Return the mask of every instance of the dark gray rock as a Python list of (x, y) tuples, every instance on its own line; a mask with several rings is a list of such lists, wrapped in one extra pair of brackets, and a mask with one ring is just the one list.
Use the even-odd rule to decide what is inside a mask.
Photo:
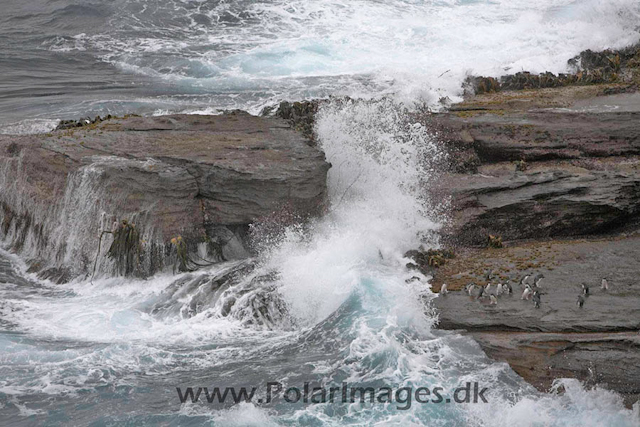
[(513, 370), (541, 391), (549, 391), (555, 378), (577, 378), (588, 387), (596, 386), (614, 390), (622, 395), (625, 405), (630, 408), (640, 397), (640, 334), (636, 332), (602, 333), (531, 333), (509, 332), (472, 332), (470, 334), (491, 358), (509, 363)]
[[(640, 397), (639, 353), (640, 345), (640, 286), (638, 260), (640, 256), (640, 235), (623, 238), (533, 242), (511, 245), (503, 249), (478, 249), (457, 253), (447, 266), (448, 278), (443, 271), (438, 273), (438, 282), (450, 283), (448, 295), (435, 298), (433, 303), (439, 315), (439, 329), (467, 330), (491, 358), (508, 362), (516, 372), (540, 390), (548, 390), (555, 378), (577, 378), (591, 385), (598, 384), (622, 394), (628, 407)], [(488, 266), (495, 273), (489, 293), (495, 293), (497, 284), (511, 278), (514, 294), (497, 296), (498, 305), (489, 305), (489, 297), (480, 299), (468, 295), (464, 290), (454, 291), (469, 280), (483, 286), (488, 282), (474, 274), (486, 271)], [(541, 308), (535, 308), (531, 300), (520, 299), (524, 288), (518, 281), (527, 274), (533, 276), (541, 272), (545, 278), (540, 282)], [(581, 283), (586, 283), (591, 289), (582, 309), (577, 304), (578, 295), (582, 295)], [(600, 284), (603, 277), (608, 278), (609, 290), (602, 290)]]
[(452, 196), (452, 223), (449, 232), (455, 242), (468, 245), (482, 245), (490, 234), (500, 236), (505, 240), (599, 234), (616, 232), (640, 223), (640, 109), (621, 113), (579, 113), (562, 110), (506, 111), (460, 116), (456, 113), (436, 114), (423, 120), (438, 131), (449, 149), (453, 173), (447, 176), (437, 189)]
[(622, 229), (629, 224), (637, 222), (640, 212), (640, 173), (608, 171), (580, 171), (550, 167), (544, 170), (495, 176), (478, 175), (450, 177), (446, 188), (453, 196), (453, 216), (455, 220), (455, 232), (459, 242), (470, 244), (484, 244), (488, 235), (499, 235), (505, 240), (574, 236), (600, 234)]
[[(495, 292), (496, 285), (505, 281), (506, 276), (512, 278), (514, 294), (498, 296), (498, 304), (490, 307), (485, 300), (478, 300), (461, 291), (437, 298), (434, 303), (438, 309), (440, 327), (446, 329), (560, 332), (639, 331), (640, 327), (640, 271), (637, 261), (640, 257), (640, 236), (626, 238), (542, 243), (533, 247), (524, 246), (526, 253), (518, 247), (496, 250), (485, 250), (477, 256), (486, 258), (498, 277), (494, 278), (491, 292)], [(525, 274), (544, 273), (540, 289), (542, 302), (541, 307), (536, 310), (531, 301), (521, 300), (524, 287), (518, 283)], [(521, 259), (533, 253), (538, 267), (520, 271), (514, 263), (514, 259)], [(581, 310), (576, 303), (583, 282), (592, 290)], [(607, 277), (611, 285), (608, 291), (601, 291), (600, 284), (603, 277)], [(465, 266), (461, 253), (455, 261), (460, 263), (458, 268)], [(476, 283), (484, 286), (487, 282), (474, 279)]]
[[(0, 135), (0, 200), (1, 232), (7, 244), (30, 260), (34, 270), (60, 280), (91, 273), (100, 234), (124, 219), (135, 225), (141, 234), (144, 248), (139, 271), (149, 275), (172, 263), (176, 253), (169, 240), (182, 235), (191, 253), (205, 254), (206, 262), (247, 256), (246, 237), (248, 225), (283, 209), (295, 212), (301, 217), (321, 213), (326, 191), (326, 173), (330, 165), (324, 161), (324, 155), (281, 119), (250, 116), (240, 111), (218, 116), (181, 115), (156, 117), (131, 117), (97, 122), (78, 128), (62, 129), (47, 135), (17, 136)], [(99, 257), (98, 272), (108, 273), (114, 269), (104, 257)], [(110, 243), (111, 235), (105, 235), (102, 245), (103, 254)]]

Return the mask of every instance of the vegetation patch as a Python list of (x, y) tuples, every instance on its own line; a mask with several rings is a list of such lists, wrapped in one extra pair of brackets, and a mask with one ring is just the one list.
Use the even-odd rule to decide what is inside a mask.
[(138, 272), (141, 265), (142, 243), (139, 231), (133, 223), (129, 223), (127, 220), (123, 220), (113, 233), (113, 241), (106, 255), (115, 262), (118, 273), (127, 276)]

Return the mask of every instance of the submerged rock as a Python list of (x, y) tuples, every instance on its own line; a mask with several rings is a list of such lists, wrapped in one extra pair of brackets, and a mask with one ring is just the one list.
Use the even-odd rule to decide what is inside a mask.
[[(218, 116), (179, 115), (156, 117), (131, 117), (101, 121), (77, 129), (59, 130), (46, 135), (0, 136), (0, 219), (2, 236), (14, 250), (20, 252), (40, 271), (65, 271), (53, 278), (63, 280), (91, 273), (101, 232), (114, 230), (114, 224), (125, 220), (135, 225), (142, 247), (139, 254), (140, 266), (125, 268), (125, 272), (139, 271), (141, 275), (151, 274), (177, 262), (177, 253), (170, 240), (179, 236), (185, 239), (192, 261), (202, 264), (245, 256), (249, 253), (247, 238), (249, 225), (282, 209), (294, 210), (302, 216), (319, 214), (324, 202), (328, 165), (322, 152), (308, 145), (307, 141), (284, 120), (272, 117), (256, 117), (240, 111)], [(110, 259), (105, 256), (113, 235), (104, 236), (97, 266), (98, 273), (113, 273), (122, 267), (114, 264), (117, 254)]]

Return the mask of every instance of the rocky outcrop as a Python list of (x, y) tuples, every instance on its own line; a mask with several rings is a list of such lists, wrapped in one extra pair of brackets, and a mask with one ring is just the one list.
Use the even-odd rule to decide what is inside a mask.
[[(204, 263), (247, 256), (246, 234), (250, 224), (284, 210), (302, 217), (319, 213), (324, 202), (326, 173), (329, 167), (323, 155), (281, 119), (255, 117), (239, 111), (219, 116), (195, 116), (131, 117), (92, 123), (43, 135), (19, 136), (0, 136), (0, 199), (1, 231), (6, 243), (29, 259), (33, 269), (45, 276), (61, 280), (91, 273), (100, 237), (103, 231), (111, 231), (124, 219), (135, 226), (143, 247), (136, 271), (143, 276), (171, 265), (180, 254), (179, 246), (172, 238), (182, 238), (194, 263)], [(113, 261), (102, 256), (98, 258), (97, 270), (104, 273), (114, 272)], [(113, 235), (106, 233), (102, 242), (104, 253), (110, 245)]]
[[(435, 299), (434, 304), (439, 314), (439, 327), (443, 329), (465, 330), (476, 339), (489, 356), (509, 363), (515, 371), (541, 390), (549, 390), (553, 379), (571, 377), (599, 384), (621, 393), (629, 406), (640, 397), (640, 376), (638, 372), (638, 351), (640, 343), (640, 286), (637, 261), (640, 256), (640, 235), (614, 238), (513, 243), (502, 249), (461, 249), (438, 270), (433, 285), (436, 290), (445, 282), (452, 291)], [(511, 281), (514, 293), (497, 295), (497, 304), (492, 305), (489, 298), (478, 298), (478, 289), (469, 294), (463, 288), (471, 282), (484, 286), (490, 273), (492, 285), (487, 293), (496, 294), (496, 284)], [(518, 284), (525, 275), (544, 274), (540, 283), (541, 303), (537, 309), (531, 300), (522, 300), (524, 285)], [(582, 308), (577, 305), (578, 296), (582, 294), (582, 282), (591, 288)], [(609, 290), (601, 290), (601, 279), (607, 277)]]
[[(465, 292), (455, 292), (437, 300), (436, 306), (440, 309), (440, 326), (446, 329), (563, 332), (640, 331), (640, 283), (638, 279), (637, 261), (640, 257), (640, 236), (630, 236), (625, 238), (555, 241), (512, 244), (502, 249), (473, 249), (461, 250), (436, 273), (435, 286), (445, 281), (452, 290), (461, 289), (468, 283), (474, 282), (484, 286), (487, 282), (486, 275), (491, 271), (493, 284), (491, 292), (495, 293), (497, 284), (510, 279), (514, 294), (498, 296), (498, 306), (487, 305), (489, 301), (470, 296)], [(540, 285), (542, 303), (540, 308), (535, 308), (530, 300), (520, 299), (525, 286), (519, 284), (521, 278), (528, 274), (532, 276), (540, 272), (545, 276)], [(582, 309), (576, 303), (583, 282), (590, 287), (591, 293)], [(610, 288), (607, 292), (600, 289), (600, 282), (603, 277), (609, 278)]]
[[(567, 110), (499, 110), (475, 111), (472, 115), (453, 113), (431, 115), (424, 120), (444, 136), (451, 153), (452, 171), (444, 180), (440, 190), (450, 193), (454, 202), (450, 234), (456, 243), (468, 245), (483, 245), (489, 235), (501, 236), (504, 240), (585, 235), (617, 232), (637, 224), (640, 217), (640, 107), (637, 111), (615, 112), (606, 111), (583, 113)], [(632, 99), (640, 106), (640, 97)]]
[[(640, 94), (605, 95), (622, 86), (549, 89), (475, 96), (445, 112), (420, 118), (442, 137), (449, 151), (450, 168), (438, 190), (451, 196), (451, 221), (445, 231), (444, 241), (456, 248), (454, 257), (435, 269), (434, 291), (446, 283), (450, 292), (435, 299), (440, 328), (464, 330), (476, 340), (490, 357), (507, 362), (518, 374), (542, 391), (549, 390), (554, 379), (570, 377), (618, 391), (630, 407), (640, 396), (638, 349), (640, 345), (640, 286), (638, 279), (640, 212)], [(541, 307), (521, 298), (524, 288), (519, 279), (539, 273), (544, 274), (540, 289)], [(479, 287), (470, 294), (463, 289), (471, 282), (484, 287), (491, 282), (488, 293), (497, 296), (495, 305), (488, 296), (478, 298)], [(576, 303), (584, 282), (591, 289), (582, 309)], [(497, 284), (510, 280), (514, 293), (497, 295)], [(502, 239), (504, 248), (487, 248), (488, 236)], [(600, 290), (601, 279), (607, 277), (611, 289)]]
[(608, 50), (597, 52), (586, 50), (567, 62), (573, 72), (556, 74), (548, 72), (537, 74), (524, 71), (511, 75), (506, 75), (499, 78), (470, 76), (467, 80), (467, 87), (475, 94), (479, 94), (503, 91), (562, 87), (572, 85), (585, 85), (623, 82), (637, 86), (640, 81), (640, 44), (617, 50)]
[(531, 333), (509, 332), (473, 332), (469, 334), (478, 342), (489, 357), (508, 362), (516, 373), (540, 390), (549, 391), (555, 378), (577, 378), (588, 387), (596, 386), (614, 390), (621, 394), (626, 406), (631, 407), (640, 397), (640, 336), (637, 332), (601, 333)]

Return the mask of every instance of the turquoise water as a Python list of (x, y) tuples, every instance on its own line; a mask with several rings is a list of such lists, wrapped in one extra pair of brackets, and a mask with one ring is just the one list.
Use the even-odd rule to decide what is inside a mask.
[[(563, 380), (564, 394), (536, 392), (505, 364), (489, 360), (474, 341), (460, 334), (433, 329), (438, 315), (430, 309), (429, 278), (409, 271), (402, 253), (421, 244), (436, 247), (440, 206), (422, 196), (422, 189), (432, 178), (430, 161), (440, 157), (437, 141), (424, 129), (403, 118), (403, 109), (391, 101), (330, 104), (321, 110), (317, 123), (319, 142), (334, 165), (327, 178), (331, 207), (325, 217), (302, 227), (289, 227), (254, 260), (221, 264), (198, 272), (174, 276), (168, 272), (146, 280), (105, 278), (59, 285), (35, 280), (17, 256), (4, 252), (0, 259), (0, 424), (7, 425), (293, 425), (592, 426), (637, 426), (639, 408), (625, 409), (619, 396), (602, 389), (587, 390), (576, 380)], [(444, 398), (452, 398), (455, 389), (470, 383), (486, 389), (487, 403), (407, 403), (404, 394), (392, 401), (307, 403), (283, 396), (266, 403), (266, 388), (269, 381), (303, 390), (306, 382), (312, 387), (389, 387), (395, 394), (400, 388), (439, 387)], [(257, 387), (255, 399), (235, 405), (202, 399), (181, 401), (177, 388), (184, 394), (187, 388)]]
[[(637, 1), (419, 1), (327, 0), (207, 1), (203, 0), (7, 1), (0, 19), (0, 126), (3, 133), (45, 132), (55, 127), (58, 119), (108, 113), (216, 112), (223, 108), (241, 108), (256, 112), (279, 101), (330, 95), (362, 96), (375, 102), (330, 103), (321, 109), (316, 126), (318, 141), (332, 165), (328, 178), (329, 208), (325, 217), (303, 227), (288, 227), (253, 260), (219, 265), (199, 272), (175, 276), (168, 272), (146, 280), (107, 278), (57, 285), (35, 279), (16, 254), (0, 254), (0, 425), (252, 425), (635, 426), (640, 422), (639, 408), (625, 409), (619, 396), (602, 389), (586, 389), (576, 380), (559, 381), (566, 393), (539, 393), (503, 364), (489, 360), (474, 341), (458, 333), (436, 330), (428, 276), (406, 283), (416, 273), (407, 271), (404, 253), (419, 246), (437, 247), (445, 201), (428, 199), (423, 189), (439, 179), (434, 167), (443, 157), (437, 137), (405, 115), (405, 109), (424, 104), (434, 107), (443, 95), (456, 100), (466, 73), (498, 75), (508, 70), (564, 71), (566, 60), (586, 48), (620, 47), (639, 40)], [(289, 403), (280, 398), (269, 403), (254, 401), (236, 404), (181, 402), (176, 387), (258, 387), (257, 397), (263, 399), (267, 382), (279, 382), (285, 387), (342, 387), (441, 387), (444, 395), (469, 382), (487, 388), (488, 403), (416, 403), (402, 410), (394, 403)], [(79, 190), (73, 200), (88, 196)]]
[(264, 107), (285, 100), (342, 95), (369, 97), (391, 96), (410, 105), (417, 102), (435, 106), (442, 96), (455, 100), (461, 93), (461, 84), (467, 74), (498, 75), (519, 70), (565, 72), (567, 60), (583, 50), (625, 46), (640, 39), (637, 24), (640, 11), (636, 0), (492, 0), (463, 1), (455, 0), (258, 0), (85, 0), (35, 1), (5, 0), (0, 18), (0, 50), (4, 59), (0, 63), (0, 124), (4, 133), (44, 132), (55, 126), (56, 120), (102, 114), (189, 112), (215, 112), (221, 109), (239, 108), (258, 113)]

